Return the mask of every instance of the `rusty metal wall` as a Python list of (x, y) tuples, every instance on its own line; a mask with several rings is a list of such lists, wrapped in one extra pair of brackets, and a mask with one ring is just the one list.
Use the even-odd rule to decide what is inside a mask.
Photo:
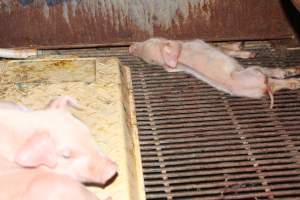
[(26, 46), (61, 47), (101, 44), (127, 44), (133, 41), (138, 41), (153, 36), (161, 36), (180, 39), (199, 38), (212, 41), (228, 40), (257, 39), (293, 38), (293, 32), (286, 18), (285, 13), (282, 8), (280, 0), (265, 1), (259, 0), (157, 0), (36, 0), (0, 0), (0, 47), (22, 47)]

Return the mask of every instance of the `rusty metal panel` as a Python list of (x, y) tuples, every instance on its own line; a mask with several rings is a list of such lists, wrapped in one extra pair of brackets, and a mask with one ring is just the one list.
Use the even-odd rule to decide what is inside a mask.
[(153, 36), (161, 36), (178, 39), (201, 38), (212, 41), (228, 40), (289, 38), (293, 37), (293, 32), (285, 16), (280, 0), (264, 1), (256, 0), (134, 0), (19, 0), (0, 0), (0, 47), (19, 47), (30, 46), (57, 47), (82, 46), (100, 44), (127, 44), (133, 41), (138, 41)]

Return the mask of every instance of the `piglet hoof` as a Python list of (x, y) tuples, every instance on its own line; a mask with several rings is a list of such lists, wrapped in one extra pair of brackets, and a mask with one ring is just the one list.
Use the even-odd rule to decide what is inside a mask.
[(230, 50), (235, 51), (239, 51), (241, 50), (243, 45), (242, 46), (242, 42), (233, 42), (231, 43), (222, 43), (218, 45), (219, 47)]
[(250, 52), (249, 57), (250, 58), (255, 58), (257, 54), (254, 52)]
[(289, 84), (289, 89), (294, 90), (298, 89), (299, 87), (299, 82), (297, 81), (291, 81)]
[(291, 68), (283, 69), (283, 70), (285, 74), (284, 73), (284, 78), (297, 76), (298, 75), (300, 74), (300, 68), (298, 67), (289, 67)]
[(50, 101), (47, 106), (47, 109), (66, 109), (68, 107), (72, 107), (79, 110), (82, 110), (82, 107), (80, 106), (75, 98), (70, 96), (63, 96), (59, 97)]
[(178, 72), (183, 71), (181, 70), (176, 67), (170, 67), (166, 65), (164, 65), (163, 68), (168, 72)]
[(249, 59), (254, 58), (256, 57), (256, 53), (248, 51), (241, 51), (240, 56), (240, 58), (248, 59), (251, 58)]
[(232, 43), (231, 44), (231, 49), (237, 51), (241, 50), (243, 45), (242, 42), (234, 42)]
[(129, 54), (132, 54), (136, 51), (137, 47), (136, 49), (136, 44), (134, 43), (129, 47), (128, 52), (129, 50)]
[(290, 71), (286, 71), (285, 74), (284, 74), (282, 79), (286, 77), (291, 77), (296, 75), (294, 74), (296, 74), (294, 70), (288, 70)]

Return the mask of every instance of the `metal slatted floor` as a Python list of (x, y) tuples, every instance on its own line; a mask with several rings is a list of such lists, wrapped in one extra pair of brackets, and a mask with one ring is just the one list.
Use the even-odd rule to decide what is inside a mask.
[[(245, 98), (231, 97), (184, 73), (167, 73), (161, 67), (148, 65), (138, 59), (128, 55), (127, 48), (111, 48), (76, 52), (72, 51), (60, 51), (55, 53), (78, 54), (82, 56), (118, 56), (124, 64), (130, 66), (132, 73), (135, 103), (143, 166), (144, 178), (147, 199), (199, 199), (203, 200), (240, 199), (258, 200), (269, 199), (300, 199), (300, 91), (282, 91), (276, 94), (274, 108), (270, 110), (268, 97), (258, 100)], [(240, 60), (246, 65), (261, 65), (273, 67), (278, 66), (282, 67), (300, 64), (300, 49), (286, 50), (277, 50), (272, 48), (268, 42), (247, 42), (245, 48), (257, 52), (257, 58), (248, 60)]]

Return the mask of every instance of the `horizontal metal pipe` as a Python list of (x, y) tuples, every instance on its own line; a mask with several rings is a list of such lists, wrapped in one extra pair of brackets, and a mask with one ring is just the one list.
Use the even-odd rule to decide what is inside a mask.
[(22, 59), (27, 58), (33, 56), (37, 56), (38, 54), (38, 50), (36, 49), (6, 49), (0, 48), (0, 57), (5, 58), (11, 58)]

